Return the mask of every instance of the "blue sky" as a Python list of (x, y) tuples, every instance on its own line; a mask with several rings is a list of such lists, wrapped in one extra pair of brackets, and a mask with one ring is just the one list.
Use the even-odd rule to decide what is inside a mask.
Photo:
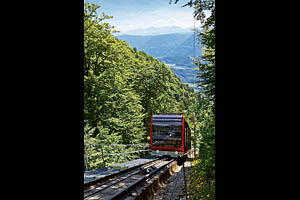
[[(113, 16), (113, 18), (105, 21), (116, 27), (114, 28), (124, 33), (132, 30), (139, 29), (145, 29), (150, 27), (154, 27), (177, 26), (183, 28), (193, 28), (194, 24), (193, 13), (193, 8), (187, 7), (180, 7), (190, 0), (181, 0), (176, 4), (169, 4), (169, 0), (85, 0), (94, 3), (102, 7), (98, 10), (99, 16), (103, 11), (106, 15)], [(200, 26), (199, 22), (196, 21), (196, 27)]]

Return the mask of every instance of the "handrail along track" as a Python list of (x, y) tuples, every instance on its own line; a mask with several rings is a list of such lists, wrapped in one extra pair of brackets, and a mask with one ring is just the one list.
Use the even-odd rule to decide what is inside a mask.
[(97, 199), (97, 195), (102, 199), (111, 199), (109, 200), (121, 199), (125, 197), (132, 191), (151, 177), (166, 167), (166, 166), (175, 161), (175, 159), (168, 160), (167, 158), (159, 158), (146, 163), (141, 164), (136, 166), (102, 178), (86, 183), (84, 185), (86, 196), (85, 194), (84, 199), (88, 199), (91, 197), (95, 197), (92, 199)]

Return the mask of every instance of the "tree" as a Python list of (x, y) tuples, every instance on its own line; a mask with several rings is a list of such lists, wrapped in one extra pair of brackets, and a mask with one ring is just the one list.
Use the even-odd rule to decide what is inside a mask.
[[(112, 18), (102, 13), (102, 17), (98, 17), (96, 10), (101, 7), (94, 4), (85, 3), (84, 28), (85, 32), (84, 39), (85, 48), (84, 83), (84, 109), (85, 119), (92, 128), (97, 127), (91, 136), (97, 137), (103, 142), (106, 137), (114, 135), (121, 136), (121, 140), (114, 140), (118, 143), (140, 143), (144, 131), (142, 122), (143, 116), (143, 108), (140, 104), (140, 98), (133, 90), (132, 86), (129, 82), (131, 62), (133, 55), (129, 46), (113, 37), (112, 32), (112, 27), (107, 23), (102, 23), (102, 20)], [(101, 127), (106, 130), (107, 135), (99, 136), (100, 131), (96, 131)]]
[[(193, 89), (183, 84), (180, 80), (167, 65), (141, 51), (139, 52), (136, 48), (132, 48), (125, 42), (118, 39), (113, 36), (113, 27), (102, 21), (111, 17), (103, 14), (99, 17), (95, 11), (101, 7), (91, 3), (85, 3), (84, 18), (84, 111), (85, 141), (95, 144), (128, 144), (149, 143), (150, 139), (149, 135), (150, 119), (151, 115), (163, 112), (176, 112), (189, 114), (192, 111), (188, 109), (193, 102), (197, 100)], [(92, 166), (94, 167), (101, 166), (101, 159), (94, 158)], [(96, 149), (87, 149), (90, 153), (97, 154)], [(111, 149), (103, 148), (104, 153), (108, 153)], [(109, 160), (102, 159), (108, 164)]]
[[(198, 67), (199, 73), (198, 77), (199, 79), (199, 85), (202, 89), (202, 91), (210, 100), (215, 101), (215, 0), (192, 0), (183, 6), (189, 6), (194, 8), (194, 17), (201, 22), (203, 32), (197, 31), (199, 41), (201, 38), (201, 44), (204, 48), (203, 54), (199, 58), (195, 59), (195, 63)], [(210, 16), (205, 15), (205, 11), (210, 11)], [(179, 0), (175, 0), (175, 4), (180, 1)], [(172, 3), (172, 0), (169, 1)]]
[[(194, 58), (195, 63), (198, 67), (199, 73), (198, 77), (199, 79), (199, 85), (202, 89), (199, 94), (196, 112), (200, 135), (200, 147), (198, 157), (194, 164), (195, 165), (192, 176), (190, 188), (193, 192), (192, 199), (215, 199), (215, 0), (192, 0), (183, 6), (189, 6), (195, 8), (194, 17), (202, 23), (202, 32), (198, 32), (198, 38), (203, 46), (203, 50), (202, 55), (197, 58)], [(206, 16), (204, 11), (210, 11), (210, 16)], [(176, 4), (179, 0), (175, 0)], [(169, 0), (171, 4), (172, 0)]]

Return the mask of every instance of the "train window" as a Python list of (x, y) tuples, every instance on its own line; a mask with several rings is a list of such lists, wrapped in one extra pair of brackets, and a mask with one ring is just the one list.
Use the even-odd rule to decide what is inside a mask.
[(182, 125), (182, 123), (178, 121), (153, 121), (152, 124), (152, 146), (165, 147), (177, 148), (181, 148)]

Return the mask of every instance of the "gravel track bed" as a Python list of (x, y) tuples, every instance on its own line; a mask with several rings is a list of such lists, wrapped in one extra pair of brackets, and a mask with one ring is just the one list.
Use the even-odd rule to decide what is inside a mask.
[[(184, 179), (183, 168), (184, 167), (180, 166), (176, 169), (176, 173), (173, 174), (166, 182), (166, 184), (162, 186), (160, 190), (159, 190), (154, 193), (153, 200), (179, 200), (183, 198), (185, 198), (185, 188)], [(184, 163), (185, 169), (186, 184), (188, 188), (190, 180), (191, 167), (192, 161), (187, 161)]]

